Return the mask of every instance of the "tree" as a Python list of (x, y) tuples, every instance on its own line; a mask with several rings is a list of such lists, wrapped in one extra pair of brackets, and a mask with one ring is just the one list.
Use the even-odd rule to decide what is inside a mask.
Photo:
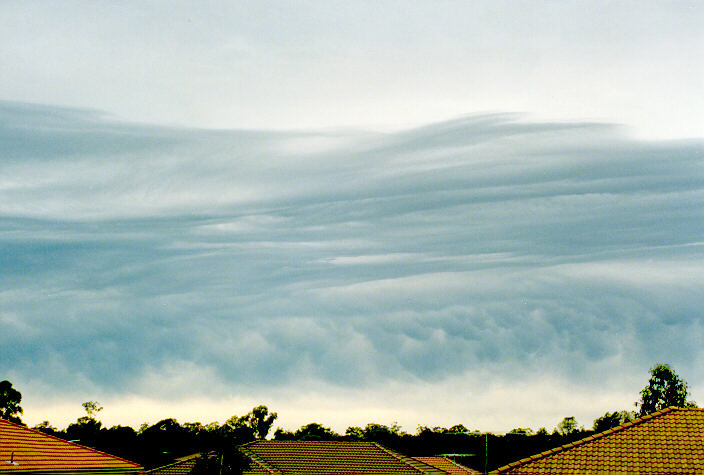
[(143, 447), (148, 449), (148, 453), (142, 459), (145, 464), (152, 466), (164, 465), (171, 462), (174, 458), (186, 455), (192, 452), (193, 448), (188, 437), (188, 430), (181, 426), (175, 418), (168, 418), (160, 421), (150, 426), (142, 432), (138, 434), (137, 441)]
[(354, 440), (363, 440), (364, 438), (364, 429), (358, 426), (351, 426), (346, 429), (346, 435), (349, 439)]
[[(405, 433), (402, 431), (401, 426), (394, 422), (391, 426), (375, 423), (369, 423), (363, 428), (352, 426), (347, 428), (346, 433), (348, 439), (355, 440), (376, 441), (374, 442), (389, 443), (391, 441), (400, 439)], [(422, 431), (422, 427), (418, 429)]]
[(251, 438), (258, 439), (265, 439), (269, 432), (274, 422), (278, 416), (275, 412), (269, 413), (267, 406), (261, 405), (252, 409), (247, 415), (239, 417), (235, 415), (226, 421), (224, 427), (237, 435), (238, 438), (243, 439)]
[(59, 431), (55, 428), (57, 427), (52, 426), (48, 420), (46, 420), (32, 427), (34, 429), (45, 433), (51, 435), (56, 435)]
[(96, 419), (97, 413), (103, 409), (98, 401), (85, 401), (82, 405), (87, 415), (78, 418), (76, 422), (69, 425), (66, 430), (66, 435), (69, 440), (80, 440), (82, 444), (90, 446), (95, 446), (98, 440), (99, 434), (102, 427), (102, 423)]
[(98, 401), (85, 401), (82, 405), (87, 414), (87, 417), (91, 419), (96, 419), (96, 416), (99, 411), (103, 410), (103, 408)]
[(594, 432), (601, 432), (618, 426), (626, 422), (631, 421), (634, 417), (634, 413), (627, 411), (615, 411), (611, 413), (609, 412), (594, 420), (593, 428)]
[[(417, 430), (417, 435), (424, 434), (440, 434), (449, 435), (468, 434), (471, 432), (464, 425), (460, 424), (456, 424), (449, 428), (438, 426), (430, 427), (422, 425), (418, 425)], [(396, 425), (397, 430), (398, 430), (400, 434), (400, 426)]]
[(329, 428), (314, 422), (303, 426), (294, 433), (295, 440), (336, 440), (340, 438), (340, 435), (336, 433)]
[(276, 412), (270, 413), (265, 405), (261, 405), (252, 409), (252, 411), (247, 415), (250, 425), (254, 429), (254, 434), (257, 439), (265, 439), (269, 432), (274, 422), (278, 416)]
[(641, 399), (634, 404), (638, 407), (638, 415), (643, 416), (670, 406), (679, 407), (696, 407), (696, 403), (692, 401), (687, 401), (688, 393), (688, 384), (676, 374), (669, 364), (658, 364), (650, 369), (651, 376), (647, 385), (640, 391)]
[(0, 417), (16, 423), (21, 423), (21, 420), (18, 415), (23, 413), (23, 409), (19, 405), (22, 398), (21, 393), (12, 387), (12, 383), (6, 380), (0, 382)]
[(456, 424), (451, 427), (445, 431), (444, 432), (444, 433), (455, 434), (466, 434), (470, 432), (464, 425), (460, 424)]
[(558, 425), (556, 429), (558, 433), (564, 436), (572, 433), (578, 430), (578, 424), (574, 416), (568, 416), (563, 419)]

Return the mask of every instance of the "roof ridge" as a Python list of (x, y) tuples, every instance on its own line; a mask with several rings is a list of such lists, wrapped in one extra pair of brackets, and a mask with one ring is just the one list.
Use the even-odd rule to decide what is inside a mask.
[(458, 468), (466, 470), (468, 467), (465, 466), (449, 458), (449, 457), (444, 456), (441, 458), (443, 458), (452, 464), (458, 467)]
[(269, 473), (275, 475), (282, 474), (282, 472), (269, 464), (252, 451), (245, 446), (247, 446), (262, 441), (257, 441), (255, 440), (241, 445), (238, 447), (239, 451), (256, 463)]
[(417, 459), (430, 458), (438, 458), (442, 459), (446, 461), (450, 464), (454, 466), (458, 469), (470, 472), (473, 470), (476, 472), (476, 470), (461, 464), (452, 459), (445, 455), (439, 455), (435, 456), (427, 456), (413, 457)]
[(500, 467), (489, 473), (497, 475), (514, 468), (525, 463), (530, 462), (582, 445), (586, 443), (626, 429), (670, 412), (682, 409), (695, 409), (693, 408), (681, 408), (670, 406), (657, 411), (640, 417), (622, 424), (616, 427), (598, 433), (592, 434), (576, 441), (559, 446), (519, 460)]
[(136, 468), (144, 469), (143, 467), (135, 462), (125, 459), (124, 458), (83, 445), (63, 439), (59, 437), (51, 435), (35, 429), (30, 428), (20, 424), (15, 423), (5, 419), (0, 418), (0, 421), (11, 425), (17, 428), (39, 434), (42, 436), (60, 441), (68, 444), (94, 452), (103, 455), (117, 459), (132, 465)]
[(398, 460), (410, 466), (415, 469), (424, 474), (448, 474), (444, 471), (425, 463), (395, 452), (387, 448), (381, 444), (377, 442), (371, 442), (383, 451), (392, 456)]
[(158, 470), (162, 470), (173, 466), (182, 464), (193, 461), (198, 456), (203, 455), (200, 453), (196, 454), (193, 454), (193, 457), (184, 459), (182, 460), (177, 460), (169, 464), (158, 467), (148, 470), (144, 472), (148, 474), (154, 472)]

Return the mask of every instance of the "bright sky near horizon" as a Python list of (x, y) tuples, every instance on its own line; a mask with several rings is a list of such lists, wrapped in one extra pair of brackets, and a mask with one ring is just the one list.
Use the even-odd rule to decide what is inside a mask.
[(173, 416), (182, 421), (220, 421), (262, 402), (280, 414), (280, 425), (290, 430), (313, 420), (342, 431), (349, 425), (399, 422), (405, 427), (463, 424), (472, 429), (502, 431), (517, 427), (551, 427), (570, 414), (586, 427), (603, 412), (630, 408), (655, 362), (669, 362), (691, 386), (694, 399), (704, 403), (704, 375), (701, 371), (704, 293), (704, 2), (333, 1), (0, 2), (0, 379), (9, 379), (23, 393), (26, 423), (48, 420), (61, 427), (81, 416), (83, 400), (101, 400), (105, 424), (138, 424)]

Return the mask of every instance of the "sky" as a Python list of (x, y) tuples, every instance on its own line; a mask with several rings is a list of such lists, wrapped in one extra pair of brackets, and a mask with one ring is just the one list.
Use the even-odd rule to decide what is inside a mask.
[(569, 415), (588, 428), (603, 412), (632, 408), (653, 364), (667, 361), (689, 383), (693, 399), (704, 404), (704, 376), (700, 364), (704, 334), (704, 62), (704, 6), (701, 2), (303, 1), (293, 2), (77, 2), (1, 1), (0, 13), (0, 376), (22, 392), (25, 423), (48, 421), (61, 428), (82, 415), (82, 401), (100, 400), (103, 424), (140, 424), (174, 416), (180, 421), (221, 422), (263, 403), (280, 415), (276, 425), (291, 430), (314, 420), (341, 432), (351, 425), (398, 422), (405, 430), (462, 423), (472, 430), (503, 432), (515, 427), (552, 428)]

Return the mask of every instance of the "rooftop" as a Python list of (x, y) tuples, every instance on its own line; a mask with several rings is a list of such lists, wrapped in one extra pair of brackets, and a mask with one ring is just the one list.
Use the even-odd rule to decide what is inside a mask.
[(244, 473), (295, 474), (325, 475), (340, 474), (396, 474), (400, 475), (441, 474), (448, 475), (446, 471), (412, 458), (401, 455), (373, 442), (325, 441), (257, 441), (242, 445), (240, 449), (253, 463)]
[(64, 440), (5, 420), (0, 418), (0, 472), (47, 474), (59, 472), (69, 474), (73, 473), (88, 474), (94, 473), (115, 474), (142, 473), (142, 467), (133, 462)]
[(574, 474), (617, 473), (704, 474), (704, 409), (694, 408), (674, 408), (670, 407), (606, 431), (592, 435), (580, 440), (512, 463), (491, 472), (498, 475), (539, 474)]
[(480, 475), (481, 472), (479, 472), (468, 467), (462, 465), (446, 457), (438, 456), (432, 457), (414, 457), (414, 459), (444, 471), (445, 472), (452, 475)]

